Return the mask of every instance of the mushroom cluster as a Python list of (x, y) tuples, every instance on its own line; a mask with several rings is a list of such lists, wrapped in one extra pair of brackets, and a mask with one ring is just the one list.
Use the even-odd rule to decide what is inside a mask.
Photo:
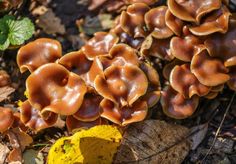
[[(116, 18), (114, 27), (108, 32), (97, 32), (80, 50), (62, 55), (61, 44), (53, 39), (38, 39), (20, 48), (17, 57), (17, 62), (21, 72), (28, 70), (32, 72), (26, 80), (26, 86), (29, 97), (20, 107), (21, 121), (28, 127), (37, 131), (54, 125), (58, 117), (66, 115), (66, 124), (69, 131), (82, 127), (89, 127), (100, 124), (114, 123), (122, 126), (145, 119), (149, 109), (155, 105), (161, 98), (161, 105), (165, 114), (176, 119), (181, 119), (191, 116), (197, 108), (200, 98), (214, 99), (223, 88), (225, 83), (232, 89), (236, 91), (236, 14), (231, 14), (227, 7), (227, 1), (215, 0), (186, 1), (182, 0), (167, 0), (167, 6), (155, 6), (156, 0), (134, 0), (128, 1), (130, 5)], [(163, 84), (167, 84), (161, 92), (159, 76), (151, 61), (155, 59), (161, 67), (163, 76)]]
[(122, 126), (145, 119), (149, 109), (157, 103), (160, 98), (160, 85), (159, 76), (156, 70), (149, 64), (139, 59), (138, 51), (126, 44), (119, 43), (119, 37), (112, 33), (102, 32), (98, 32), (78, 51), (68, 53), (62, 56), (62, 52), (60, 43), (51, 39), (38, 39), (20, 48), (17, 55), (17, 62), (21, 72), (28, 70), (31, 72), (26, 81), (26, 87), (28, 95), (28, 99), (20, 106), (21, 120), (26, 126), (36, 131), (49, 127), (54, 125), (59, 116), (66, 116), (66, 124), (69, 131), (82, 127), (89, 127), (100, 124), (107, 124), (108, 121)]
[(228, 8), (228, 1), (214, 0), (202, 0), (198, 1), (190, 0), (186, 1), (180, 0), (167, 0), (167, 5), (159, 6), (151, 6), (146, 3), (134, 3), (127, 7), (127, 10), (122, 12), (117, 18), (115, 27), (109, 31), (120, 37), (120, 41), (129, 45), (134, 48), (138, 49), (142, 57), (148, 60), (154, 60), (163, 66), (162, 70), (163, 76), (168, 85), (162, 90), (161, 99), (161, 103), (164, 113), (173, 118), (182, 119), (191, 116), (197, 108), (200, 97), (211, 99), (215, 98), (224, 87), (226, 83), (231, 89), (236, 91), (236, 40), (236, 14), (230, 12)]

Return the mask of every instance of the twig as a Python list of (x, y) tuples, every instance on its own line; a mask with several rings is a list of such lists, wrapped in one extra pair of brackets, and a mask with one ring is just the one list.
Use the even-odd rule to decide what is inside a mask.
[(223, 124), (230, 108), (233, 102), (235, 95), (235, 91), (233, 95), (234, 96), (232, 96), (230, 101), (223, 116), (223, 117), (217, 130), (212, 144), (210, 148), (207, 152), (203, 159), (202, 159), (200, 163), (203, 163), (206, 159), (208, 155), (209, 155), (213, 148), (215, 144), (217, 138), (221, 130)]

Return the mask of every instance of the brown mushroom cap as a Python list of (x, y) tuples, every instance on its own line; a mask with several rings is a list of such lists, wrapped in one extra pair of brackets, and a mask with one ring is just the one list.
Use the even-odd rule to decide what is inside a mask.
[(125, 3), (129, 4), (140, 3), (144, 3), (148, 5), (151, 5), (159, 1), (160, 0), (124, 0), (125, 2)]
[(179, 36), (181, 35), (184, 24), (183, 21), (176, 17), (171, 13), (169, 9), (166, 11), (165, 18), (165, 22), (168, 27), (174, 32), (174, 34)]
[(28, 70), (31, 72), (32, 72), (42, 65), (48, 63), (52, 63), (54, 62), (62, 56), (62, 48), (60, 43), (56, 40), (45, 38), (40, 38), (23, 46), (18, 50), (17, 59), (17, 63), (19, 68), (22, 73)]
[(102, 32), (98, 32), (96, 33), (95, 33), (93, 38), (92, 38), (82, 47), (82, 51), (89, 59), (93, 59), (97, 56), (103, 55), (107, 55), (110, 49), (117, 43), (119, 39), (116, 35), (112, 33)]
[(218, 33), (210, 36), (207, 39), (204, 43), (205, 44), (208, 51), (211, 56), (220, 58), (220, 59), (224, 60), (224, 64), (227, 68), (228, 67), (236, 65), (236, 56), (235, 58), (236, 46), (235, 38), (236, 34), (236, 17), (232, 16), (234, 17), (230, 17), (229, 28), (230, 29), (226, 32), (228, 33), (222, 34)]
[(170, 39), (156, 39), (149, 35), (144, 41), (142, 44), (141, 49), (141, 54), (144, 56), (152, 56), (157, 57), (161, 59), (169, 61), (174, 59), (174, 56), (171, 54), (170, 49)]
[(208, 99), (213, 99), (217, 97), (218, 93), (219, 92), (214, 92), (210, 91), (207, 95), (203, 96)]
[(124, 65), (128, 63), (128, 64), (137, 65), (138, 67), (139, 63), (139, 60), (137, 55), (135, 49), (134, 49), (129, 46), (125, 44), (118, 44), (114, 46), (110, 49), (109, 56), (105, 57), (100, 57), (99, 60), (101, 61), (104, 70), (110, 66), (111, 65)]
[(228, 81), (229, 79), (228, 70), (219, 59), (210, 57), (205, 49), (199, 53), (194, 55), (191, 62), (191, 71), (197, 78), (200, 82), (201, 83), (207, 86), (216, 86), (224, 83)]
[(0, 107), (0, 131), (1, 133), (4, 132), (10, 128), (14, 121), (14, 116), (12, 110), (10, 108)]
[(170, 76), (170, 84), (174, 90), (175, 90), (181, 94), (186, 98), (190, 98), (194, 95), (203, 96), (207, 95), (210, 91), (211, 88), (200, 83), (193, 73), (190, 70), (190, 64), (184, 64), (180, 66), (175, 66), (172, 70)]
[(229, 17), (231, 14), (227, 8), (228, 7), (222, 6), (221, 9), (218, 10), (214, 12), (208, 17), (199, 25), (190, 27), (189, 30), (195, 35), (201, 36), (206, 35), (208, 35), (216, 32), (225, 33), (226, 33), (228, 29), (228, 25)]
[(147, 28), (151, 31), (151, 35), (156, 38), (159, 39), (167, 38), (173, 35), (173, 31), (166, 25), (165, 18), (166, 13), (168, 8), (166, 7), (168, 6), (158, 6), (160, 7), (153, 8), (146, 13), (145, 16), (145, 21)]
[(6, 71), (2, 70), (0, 70), (0, 87), (3, 87), (9, 85), (11, 80), (10, 81), (10, 77)]
[(144, 17), (145, 13), (150, 9), (146, 4), (142, 3), (135, 3), (129, 6), (128, 6), (127, 10), (122, 12), (121, 14), (120, 21), (121, 26), (124, 31), (135, 38), (138, 37), (145, 37), (146, 33), (145, 35), (144, 26), (145, 26)]
[(202, 41), (198, 38), (192, 35), (188, 35), (183, 38), (179, 37), (172, 37), (172, 38), (170, 42), (170, 50), (172, 55), (179, 59), (183, 61), (190, 62), (192, 58), (194, 55), (195, 54), (200, 51), (201, 48), (198, 45), (202, 43)]
[(209, 13), (214, 10), (219, 9), (221, 6), (221, 0), (168, 0), (167, 2), (169, 9), (173, 15), (174, 15), (180, 19), (185, 21), (196, 22), (194, 23), (199, 23), (202, 17), (208, 13)]
[(227, 83), (227, 84), (231, 90), (232, 90), (236, 91), (236, 66), (232, 66), (234, 67), (230, 67), (230, 73), (229, 71), (230, 78), (228, 82)]
[(57, 113), (63, 115), (71, 115), (75, 113), (79, 108), (82, 104), (84, 95), (87, 90), (87, 88), (83, 80), (77, 75), (69, 71), (64, 67), (58, 64), (50, 63), (51, 64), (46, 64), (42, 66), (35, 71), (27, 78), (26, 83), (26, 87), (29, 94), (29, 100), (31, 105), (42, 112), (42, 114), (45, 112), (52, 112)]
[(100, 102), (101, 112), (101, 116), (117, 124), (124, 126), (131, 123), (140, 121), (144, 120), (147, 114), (148, 110), (148, 106), (146, 102), (144, 101), (137, 101), (131, 106), (125, 106), (120, 108), (113, 102), (107, 99), (103, 99), (101, 103)]
[(20, 107), (20, 119), (25, 125), (26, 126), (33, 130), (38, 131), (39, 131), (43, 129), (47, 128), (51, 126), (55, 123), (56, 123), (58, 116), (57, 114), (51, 112), (48, 116), (47, 118), (43, 118), (43, 116), (41, 116), (40, 111), (32, 107), (28, 100), (26, 100)]
[(177, 119), (183, 119), (188, 117), (192, 115), (195, 111), (198, 105), (199, 101), (199, 97), (195, 96), (193, 96), (189, 99), (185, 99), (181, 94), (177, 92), (169, 86), (165, 88), (164, 89), (161, 94), (161, 103), (163, 111), (167, 116)]
[(140, 66), (140, 67), (146, 75), (148, 79), (149, 83), (148, 88), (146, 93), (141, 99), (141, 100), (146, 101), (149, 108), (153, 107), (159, 101), (161, 92), (160, 93), (161, 87), (158, 73), (157, 72), (150, 64), (142, 63)]
[(185, 63), (184, 61), (178, 59), (174, 59), (174, 60), (165, 65), (162, 71), (162, 73), (165, 79), (168, 80), (169, 80), (170, 74), (173, 68), (177, 65), (181, 65)]
[(97, 92), (105, 98), (110, 100), (114, 102), (116, 104), (120, 104), (123, 106), (127, 105), (131, 105), (141, 96), (145, 94), (147, 90), (148, 84), (147, 78), (141, 69), (140, 70), (137, 66), (126, 64), (128, 65), (120, 66), (113, 65), (106, 69), (104, 72), (105, 77), (98, 75), (95, 80), (95, 88)]
[(88, 94), (85, 94), (84, 99), (82, 104), (78, 110), (73, 116), (78, 120), (87, 122), (96, 120), (97, 119), (100, 117), (100, 110), (99, 105), (102, 99), (102, 97), (98, 95), (90, 93), (86, 93)]

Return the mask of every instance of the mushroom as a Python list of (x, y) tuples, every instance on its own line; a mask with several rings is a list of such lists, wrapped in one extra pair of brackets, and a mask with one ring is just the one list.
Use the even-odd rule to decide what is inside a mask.
[(163, 111), (167, 116), (177, 119), (182, 119), (186, 118), (190, 116), (194, 113), (197, 108), (199, 101), (199, 97), (197, 96), (192, 96), (191, 98), (187, 99), (185, 99), (183, 95), (177, 92), (169, 86), (165, 87), (161, 94), (161, 103)]
[(166, 64), (163, 69), (162, 72), (163, 75), (166, 80), (169, 80), (169, 77), (172, 70), (175, 66), (184, 64), (185, 62), (181, 60), (177, 59), (174, 59), (174, 60)]
[(27, 78), (26, 82), (26, 86), (29, 96), (29, 101), (32, 106), (38, 110), (41, 111), (42, 115), (46, 115), (51, 112), (63, 115), (71, 115), (77, 112), (83, 101), (84, 94), (87, 92), (87, 88), (83, 80), (77, 75), (69, 71), (64, 67), (58, 64), (54, 63), (49, 63), (51, 64), (46, 64), (42, 66), (35, 71)]
[(2, 133), (8, 130), (12, 125), (14, 121), (14, 116), (12, 110), (10, 108), (0, 107), (0, 132)]
[(133, 103), (132, 106), (127, 105), (122, 107), (119, 107), (118, 105), (111, 101), (107, 99), (103, 99), (101, 103), (100, 102), (101, 113), (101, 117), (105, 118), (109, 120), (114, 123), (124, 126), (131, 123), (140, 121), (144, 120), (147, 114), (148, 110), (148, 106), (146, 102), (144, 101), (139, 101), (139, 100)]
[(189, 30), (195, 35), (201, 36), (206, 35), (208, 35), (216, 32), (225, 33), (227, 32), (228, 28), (229, 17), (231, 14), (227, 8), (223, 5), (219, 10), (213, 12), (212, 14), (205, 18), (203, 22), (199, 25), (194, 26), (190, 26)]
[(160, 0), (124, 0), (125, 2), (125, 3), (129, 4), (140, 3), (144, 3), (148, 5), (151, 5), (159, 1)]
[(221, 6), (221, 0), (168, 0), (167, 2), (169, 9), (173, 15), (174, 15), (180, 19), (186, 21), (188, 21), (196, 23), (200, 23), (202, 17), (208, 13), (210, 13), (210, 12), (220, 8)]
[(98, 32), (94, 34), (94, 37), (89, 40), (82, 48), (82, 52), (86, 55), (88, 59), (94, 59), (96, 56), (107, 55), (110, 49), (117, 43), (119, 39), (116, 35), (112, 33), (102, 32)]
[(230, 67), (231, 66), (236, 65), (236, 59), (235, 55), (236, 49), (236, 44), (235, 40), (236, 32), (236, 16), (232, 16), (231, 18), (230, 16), (229, 26), (229, 30), (224, 34), (217, 33), (208, 37), (204, 43), (211, 57), (217, 57), (223, 60), (224, 60), (224, 64), (226, 67)]
[(225, 67), (221, 60), (218, 60), (220, 59), (210, 57), (206, 49), (204, 50), (203, 50), (197, 54), (194, 55), (191, 62), (191, 71), (197, 78), (200, 82), (201, 83), (207, 86), (216, 86), (222, 84), (226, 82), (230, 79), (229, 75), (227, 74), (229, 70)]
[(176, 17), (171, 13), (169, 9), (167, 9), (165, 16), (165, 22), (168, 27), (174, 32), (174, 34), (179, 36), (181, 35), (184, 24), (183, 21)]
[(173, 35), (173, 31), (166, 25), (165, 16), (168, 9), (167, 6), (158, 6), (160, 7), (153, 8), (148, 11), (145, 15), (145, 20), (144, 18), (147, 27), (149, 31), (150, 31), (152, 36), (158, 39), (162, 39), (167, 38)]
[(33, 130), (38, 131), (49, 127), (56, 123), (58, 116), (58, 115), (52, 112), (48, 114), (48, 115), (45, 119), (40, 113), (40, 111), (32, 107), (28, 100), (25, 100), (20, 107), (20, 119), (25, 125), (26, 126)]
[(84, 99), (82, 104), (78, 110), (73, 116), (78, 120), (88, 122), (93, 121), (99, 118), (100, 116), (100, 110), (99, 105), (102, 99), (102, 97), (98, 95), (91, 93), (86, 93), (84, 97)]
[(113, 65), (107, 68), (104, 72), (104, 77), (98, 75), (95, 80), (95, 88), (97, 92), (105, 98), (110, 100), (116, 104), (117, 105), (125, 106), (129, 105), (130, 106), (140, 97), (146, 93), (148, 86), (148, 82), (147, 78), (142, 70), (136, 66), (128, 64), (127, 64), (123, 66), (121, 66)]
[(173, 68), (170, 75), (170, 83), (171, 87), (186, 98), (190, 98), (194, 95), (203, 96), (207, 95), (210, 91), (211, 88), (200, 83), (198, 79), (195, 76), (190, 70), (190, 64), (184, 64), (180, 66), (178, 66), (178, 65)]
[(190, 62), (195, 53), (196, 54), (197, 53), (202, 50), (201, 46), (199, 46), (202, 42), (199, 38), (192, 35), (187, 35), (182, 38), (180, 37), (172, 37), (170, 43), (170, 51), (173, 56), (183, 61)]
[(47, 63), (52, 63), (54, 62), (62, 56), (62, 49), (61, 45), (57, 40), (45, 38), (40, 38), (21, 47), (18, 51), (17, 58), (17, 62), (18, 66), (20, 69), (21, 73), (26, 72), (24, 71), (28, 70), (31, 72), (32, 72), (42, 65), (46, 64)]
[(227, 84), (231, 90), (232, 90), (236, 91), (236, 66), (231, 67), (229, 69), (230, 71), (229, 72), (230, 78), (228, 82), (227, 83)]
[(169, 45), (170, 40), (169, 38), (167, 39), (156, 39), (149, 35), (144, 41), (142, 44), (140, 52), (141, 52), (141, 55), (151, 57), (149, 56), (153, 56), (164, 60), (170, 61), (174, 59), (174, 56), (171, 54), (170, 49), (170, 43)]
[(2, 70), (0, 70), (0, 87), (3, 87), (9, 85), (11, 80), (10, 81), (10, 77), (6, 71)]
[(144, 16), (146, 12), (150, 9), (146, 4), (142, 3), (135, 3), (129, 6), (128, 6), (127, 10), (122, 12), (121, 15), (120, 20), (121, 28), (127, 33), (135, 38), (140, 37), (145, 37), (146, 35), (146, 33), (144, 29), (145, 24), (144, 20)]

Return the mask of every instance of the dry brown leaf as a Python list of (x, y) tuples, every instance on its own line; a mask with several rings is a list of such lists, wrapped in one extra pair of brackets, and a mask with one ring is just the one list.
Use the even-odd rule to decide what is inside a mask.
[(8, 154), (10, 151), (7, 146), (0, 143), (0, 162), (1, 164), (5, 163), (6, 158)]
[(42, 28), (45, 33), (50, 34), (57, 34), (55, 33), (61, 34), (65, 34), (65, 26), (61, 23), (61, 19), (57, 17), (56, 16), (54, 12), (50, 9), (48, 9), (44, 14), (40, 16), (38, 20), (36, 22), (38, 26)]
[(7, 99), (9, 95), (15, 91), (15, 89), (9, 86), (4, 86), (6, 87), (0, 87), (0, 102), (1, 102), (6, 99)]
[(187, 128), (179, 125), (169, 124), (163, 121), (153, 120), (146, 120), (146, 121), (130, 125), (123, 136), (123, 140), (115, 158), (113, 163), (126, 163), (130, 162), (139, 163), (156, 163), (160, 164), (171, 163), (177, 164), (182, 162), (188, 153), (190, 149), (190, 145), (188, 141), (184, 139), (188, 135), (189, 131)]

